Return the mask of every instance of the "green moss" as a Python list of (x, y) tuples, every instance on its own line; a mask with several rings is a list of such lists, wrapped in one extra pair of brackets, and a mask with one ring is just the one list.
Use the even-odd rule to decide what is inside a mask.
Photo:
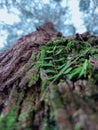
[(51, 89), (51, 92), (50, 97), (52, 105), (54, 110), (61, 108), (64, 108), (64, 106), (61, 99), (61, 95), (59, 94), (57, 90), (57, 86), (55, 85), (53, 85)]
[(31, 110), (30, 110), (21, 114), (20, 113), (19, 120), (21, 120), (23, 123), (23, 121), (31, 119), (29, 120), (32, 120), (33, 113), (33, 109)]
[(57, 124), (55, 124), (55, 123), (52, 118), (51, 122), (49, 119), (45, 118), (43, 118), (42, 125), (42, 130), (59, 130)]
[(83, 124), (79, 122), (78, 124), (77, 122), (74, 128), (74, 130), (83, 130)]
[(4, 116), (2, 114), (0, 117), (0, 130), (12, 130), (16, 129), (18, 125), (16, 119), (17, 121), (17, 108), (15, 107), (13, 107), (8, 114)]
[[(69, 91), (64, 94), (62, 94), (63, 96), (58, 92), (58, 86), (57, 84), (61, 82), (61, 79), (63, 82), (70, 81), (70, 80), (74, 82), (71, 83), (74, 83), (79, 80), (82, 81), (82, 80), (86, 80), (88, 81), (92, 79), (93, 82), (98, 79), (98, 76), (97, 71), (95, 74), (95, 69), (93, 69), (93, 67), (90, 63), (89, 57), (98, 57), (97, 50), (95, 47), (91, 46), (89, 42), (75, 41), (76, 40), (65, 41), (67, 40), (62, 38), (60, 39), (55, 39), (51, 41), (48, 42), (45, 46), (41, 46), (40, 50), (39, 59), (37, 57), (37, 60), (33, 65), (32, 69), (34, 69), (34, 66), (36, 66), (38, 70), (37, 73), (34, 73), (31, 78), (30, 84), (35, 83), (38, 81), (38, 78), (41, 82), (41, 88), (40, 88), (42, 96), (44, 95), (44, 99), (45, 103), (52, 106), (54, 116), (56, 115), (55, 113), (60, 109), (65, 110), (67, 106), (68, 106), (72, 103), (76, 103), (76, 108), (84, 107), (80, 104), (80, 102), (76, 94), (76, 97), (71, 95), (73, 93), (69, 93)], [(87, 90), (82, 94), (81, 94), (81, 98), (83, 95), (84, 99), (83, 99), (90, 108), (92, 109), (96, 106), (93, 105), (95, 101), (93, 99), (91, 100), (92, 91), (94, 94), (95, 92), (94, 87), (92, 84), (93, 88), (93, 91)], [(57, 128), (56, 125), (50, 125), (52, 127), (49, 127), (49, 121), (51, 121), (46, 118), (44, 118), (42, 128), (43, 126), (43, 130), (53, 129), (53, 130)], [(75, 122), (76, 124), (74, 126), (74, 130), (81, 130), (84, 128), (84, 124), (83, 124), (80, 122)], [(89, 85), (90, 83), (87, 85), (83, 86), (83, 87), (87, 86), (85, 89), (89, 88), (90, 89)], [(41, 68), (44, 73), (42, 75), (40, 72)], [(79, 84), (81, 88), (82, 84)], [(53, 119), (53, 117), (51, 120), (52, 123)], [(75, 117), (77, 115), (74, 115), (74, 119)], [(82, 91), (82, 88), (81, 90), (80, 94)], [(66, 85), (65, 88), (67, 89)], [(48, 85), (52, 84), (51, 85), (51, 86)], [(52, 114), (50, 113), (49, 113), (50, 115)], [(38, 74), (39, 72), (39, 76)]]
[[(79, 41), (79, 42), (74, 40), (67, 42), (66, 39), (62, 38), (61, 39), (57, 39), (53, 41), (48, 42), (47, 45), (41, 47), (41, 49), (39, 59), (36, 64), (40, 68), (44, 69), (46, 74), (48, 75), (50, 81), (56, 79), (60, 79), (58, 78), (65, 80), (76, 80), (82, 78), (88, 78), (89, 74), (89, 71), (92, 71), (92, 69), (89, 69), (90, 64), (89, 63), (89, 59), (88, 54), (91, 55), (93, 54), (89, 51), (91, 51), (91, 47), (89, 43), (84, 43)], [(65, 44), (66, 41), (66, 46)], [(94, 54), (94, 51), (93, 52)]]
[(29, 82), (29, 86), (31, 86), (35, 84), (36, 84), (37, 80), (38, 82), (39, 75), (40, 74), (36, 73), (32, 75), (29, 80), (31, 80)]

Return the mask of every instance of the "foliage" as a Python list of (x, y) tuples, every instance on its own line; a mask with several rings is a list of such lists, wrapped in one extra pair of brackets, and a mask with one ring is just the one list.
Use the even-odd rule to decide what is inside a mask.
[(59, 81), (60, 79), (65, 80), (76, 80), (80, 78), (88, 78), (90, 75), (90, 71), (92, 71), (91, 66), (89, 62), (89, 56), (90, 56), (92, 52), (90, 52), (91, 48), (92, 47), (88, 44), (90, 43), (85, 43), (72, 40), (72, 41), (67, 42), (66, 39), (62, 38), (56, 40), (48, 42), (46, 46), (42, 46), (40, 54), (40, 60), (36, 63), (39, 64), (39, 68), (42, 68), (45, 72), (47, 74), (48, 78), (49, 81), (54, 80), (55, 80)]
[[(95, 85), (91, 85), (91, 84), (90, 81), (95, 81), (97, 76), (93, 67), (90, 62), (90, 57), (97, 58), (98, 56), (97, 49), (91, 45), (87, 40), (87, 42), (71, 40), (69, 41), (64, 38), (59, 38), (48, 42), (47, 45), (42, 46), (41, 45), (39, 58), (37, 58), (37, 62), (33, 64), (35, 66), (39, 69), (41, 85), (41, 100), (39, 101), (43, 101), (48, 105), (52, 104), (51, 105), (50, 112), (52, 109), (53, 116), (50, 121), (49, 118), (43, 118), (43, 122), (42, 127), (43, 130), (52, 129), (54, 130), (59, 128), (57, 127), (58, 125), (61, 129), (63, 125), (63, 129), (65, 130), (66, 127), (71, 127), (68, 125), (66, 125), (66, 115), (65, 110), (67, 105), (71, 103), (72, 103), (74, 99), (76, 102), (81, 102), (75, 96), (74, 94), (72, 97), (72, 92), (69, 92), (70, 87), (69, 86), (69, 82), (71, 83), (75, 83), (79, 81), (88, 81), (84, 84), (88, 87), (85, 94), (85, 101), (92, 109), (92, 104), (90, 99), (88, 98), (91, 94), (91, 90)], [(84, 128), (84, 124), (82, 124), (82, 122), (77, 121), (74, 126), (74, 130), (79, 130)], [(64, 96), (62, 90), (62, 86), (65, 86), (66, 91)], [(59, 87), (59, 83), (63, 84), (63, 82), (66, 82), (66, 84)], [(80, 86), (76, 85), (75, 87), (77, 87), (77, 91), (82, 85), (79, 83)], [(54, 119), (54, 115), (55, 117), (55, 122), (53, 125)], [(67, 81), (68, 83), (68, 91), (67, 88)], [(82, 106), (81, 105), (76, 107), (78, 108)], [(93, 92), (94, 90), (97, 94), (97, 91), (93, 89)], [(61, 123), (60, 118), (63, 119)], [(49, 113), (50, 115), (48, 116), (51, 116), (51, 112)], [(66, 102), (63, 102), (62, 104), (62, 100)], [(88, 86), (86, 83), (88, 82)], [(90, 89), (90, 84), (91, 86), (91, 88)]]
[(35, 73), (34, 71), (31, 77), (29, 77), (29, 86), (28, 84), (29, 87), (33, 85), (38, 81), (39, 77), (39, 73), (36, 71)]
[(82, 77), (82, 75), (85, 79), (86, 77), (89, 72), (88, 70), (89, 66), (89, 61), (86, 59), (83, 64), (83, 65), (80, 66), (75, 68), (71, 71), (70, 72), (67, 77), (69, 80), (74, 79), (72, 78), (77, 77), (78, 79)]
[[(97, 80), (98, 75), (94, 73), (95, 71), (90, 63), (89, 57), (97, 58), (98, 56), (98, 50), (94, 47), (89, 44), (89, 42), (84, 42), (72, 40), (69, 41), (64, 38), (60, 38), (50, 41), (45, 45), (41, 46), (40, 50), (41, 51), (32, 55), (32, 59), (35, 61), (32, 64), (32, 69), (30, 70), (32, 73), (31, 77), (29, 79), (29, 85), (31, 88), (26, 88), (29, 89), (37, 89), (30, 86), (37, 84), (35, 83), (39, 80), (41, 88), (40, 86), (39, 90), (41, 91), (41, 94), (38, 90), (37, 95), (35, 91), (34, 92), (37, 101), (33, 103), (35, 103), (34, 110), (34, 115), (35, 117), (35, 113), (39, 111), (40, 107), (40, 106), (39, 99), (42, 99), (42, 96), (45, 95), (44, 99), (40, 101), (44, 101), (43, 106), (45, 110), (44, 111), (46, 114), (43, 119), (41, 123), (42, 127), (43, 130), (58, 130), (58, 124), (60, 128), (61, 126), (62, 128), (62, 123), (63, 121), (64, 129), (65, 130), (66, 124), (66, 113), (64, 113), (66, 108), (69, 103), (70, 106), (70, 102), (76, 101), (76, 105), (80, 103), (80, 106), (77, 107), (77, 109), (82, 106), (81, 100), (78, 100), (77, 95), (72, 96), (72, 93), (67, 90), (67, 85), (65, 85), (66, 89), (64, 96), (62, 90), (60, 91), (58, 90), (63, 88), (57, 84), (62, 83), (64, 82), (62, 81), (66, 82), (65, 81), (73, 83), (74, 81), (78, 81), (82, 79), (85, 80), (86, 78), (88, 82), (89, 79)], [(10, 112), (6, 115), (0, 117), (0, 129), (3, 130), (10, 130), (17, 129), (18, 124), (17, 123), (17, 108), (12, 108)], [(32, 113), (32, 109), (31, 112), (24, 113), (20, 115), (20, 119), (25, 122), (29, 119), (29, 120), (33, 120)], [(91, 103), (90, 97), (92, 93), (91, 92), (91, 88), (89, 87), (86, 91), (85, 101), (92, 109), (93, 105)], [(81, 122), (77, 122), (73, 129), (77, 130), (82, 129), (84, 124), (81, 124)], [(88, 84), (92, 86), (94, 93), (97, 92), (94, 86), (89, 82)], [(52, 89), (47, 93), (43, 93), (49, 88), (49, 84), (50, 85)], [(29, 100), (33, 101), (30, 94)], [(64, 120), (60, 122), (60, 118)], [(36, 103), (38, 105), (38, 109), (36, 105)], [(46, 111), (50, 112), (48, 113), (48, 115)], [(40, 95), (39, 98), (37, 96)], [(39, 116), (38, 114), (38, 118), (39, 120)], [(32, 123), (33, 121), (29, 122)], [(47, 107), (50, 106), (50, 108)], [(52, 104), (51, 106), (49, 105)]]

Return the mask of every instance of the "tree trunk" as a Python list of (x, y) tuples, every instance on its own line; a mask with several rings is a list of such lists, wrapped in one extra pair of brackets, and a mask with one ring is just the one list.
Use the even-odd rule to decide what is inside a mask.
[[(97, 87), (98, 89), (97, 80), (95, 84), (95, 82), (91, 80), (85, 79), (81, 79), (74, 81), (70, 80), (66, 80), (62, 82), (60, 80), (55, 82), (56, 79), (62, 75), (58, 74), (57, 78), (50, 82), (45, 82), (47, 77), (48, 77), (46, 73), (38, 67), (36, 63), (38, 62), (40, 53), (42, 46), (44, 46), (50, 41), (60, 38), (64, 38), (67, 39), (64, 42), (65, 46), (69, 41), (75, 40), (80, 42), (80, 41), (85, 43), (89, 40), (90, 44), (95, 47), (98, 40), (97, 36), (92, 36), (88, 33), (81, 34), (77, 34), (74, 36), (65, 38), (63, 37), (61, 33), (56, 31), (52, 23), (48, 22), (40, 27), (36, 31), (21, 38), (10, 48), (0, 54), (0, 111), (1, 115), (0, 120), (0, 129), (5, 130), (63, 130), (98, 130), (98, 102), (97, 104), (98, 96), (98, 92)], [(89, 60), (93, 67), (97, 68), (97, 60), (90, 58)], [(47, 86), (47, 88), (42, 91), (42, 86)], [(89, 95), (86, 93), (90, 93), (90, 97)]]

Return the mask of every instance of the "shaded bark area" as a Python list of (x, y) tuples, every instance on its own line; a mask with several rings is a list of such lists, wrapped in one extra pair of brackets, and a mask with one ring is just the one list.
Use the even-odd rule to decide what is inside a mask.
[[(27, 79), (30, 75), (28, 71), (31, 71), (32, 63), (34, 62), (31, 56), (32, 56), (32, 53), (40, 51), (39, 50), (41, 45), (43, 45), (47, 43), (52, 37), (60, 35), (54, 28), (53, 24), (48, 22), (48, 23), (45, 24), (37, 29), (37, 31), (25, 36), (24, 36), (17, 41), (16, 42), (13, 47), (9, 49), (2, 53), (0, 53), (0, 94), (1, 98), (0, 97), (1, 108), (0, 106), (1, 110), (3, 105), (4, 107), (4, 104), (9, 97), (11, 91), (13, 87), (13, 85), (16, 86), (15, 88), (18, 86), (18, 90), (19, 89), (23, 87), (23, 82), (25, 81), (25, 85), (28, 82)], [(25, 79), (24, 80), (23, 76), (24, 78), (27, 73), (25, 72), (28, 72), (28, 77)], [(16, 80), (17, 81), (16, 85), (15, 84)], [(32, 72), (31, 73), (32, 75)]]
[[(45, 75), (44, 77), (41, 77), (40, 70), (32, 64), (37, 62), (39, 57), (39, 53), (41, 46), (45, 45), (49, 41), (54, 39), (58, 37), (63, 37), (61, 33), (56, 31), (52, 23), (48, 22), (40, 27), (36, 31), (21, 38), (9, 49), (4, 52), (0, 53), (0, 111), (1, 115), (5, 115), (6, 122), (6, 126), (3, 126), (2, 123), (3, 121), (0, 122), (1, 124), (0, 129), (4, 128), (8, 130), (28, 130), (26, 129), (33, 130), (88, 130), (97, 130), (98, 128), (98, 85), (92, 81), (88, 80), (79, 80), (75, 82), (70, 81), (60, 82), (56, 84), (50, 83), (51, 87), (48, 91), (48, 96), (46, 92), (46, 96), (45, 99), (42, 98), (43, 94), (41, 91), (41, 87), (43, 84)], [(85, 41), (89, 40), (90, 44), (96, 46), (98, 42), (98, 37), (92, 36), (88, 33), (82, 34), (77, 34), (71, 37), (66, 37), (66, 42), (73, 40), (81, 41), (85, 42)], [(15, 121), (13, 124), (13, 128), (8, 128), (7, 126), (9, 123), (6, 117), (15, 106), (14, 114), (16, 112)], [(92, 65), (97, 68), (98, 60), (90, 59)], [(39, 77), (35, 79), (31, 79), (32, 75), (35, 75), (39, 73)], [(90, 93), (90, 95), (87, 96), (87, 93)], [(47, 95), (49, 100), (47, 102)], [(45, 85), (48, 86), (47, 82)], [(31, 54), (35, 54), (35, 56)]]

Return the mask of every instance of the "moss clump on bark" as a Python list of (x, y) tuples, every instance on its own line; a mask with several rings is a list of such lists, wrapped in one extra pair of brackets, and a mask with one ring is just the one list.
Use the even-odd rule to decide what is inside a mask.
[[(0, 80), (1, 87), (0, 88), (0, 110), (1, 114), (0, 121), (0, 129), (15, 130), (62, 130), (98, 130), (98, 102), (97, 104), (98, 98), (98, 59), (97, 61), (98, 55), (98, 37), (92, 36), (88, 33), (82, 34), (77, 34), (72, 37), (63, 37), (53, 29), (53, 25), (48, 23), (48, 30), (47, 27), (45, 32), (43, 28), (44, 27), (45, 29), (46, 25), (39, 29), (38, 31), (34, 33), (24, 37), (25, 38), (19, 40), (17, 44), (11, 49), (5, 53), (0, 55), (1, 61), (1, 66), (3, 67), (7, 60), (7, 63), (13, 63), (12, 68), (6, 72), (6, 68), (3, 72), (1, 67), (1, 72), (2, 76)], [(15, 59), (9, 60), (11, 50), (11, 54), (16, 56)], [(19, 46), (23, 47), (14, 54), (15, 50), (20, 47)], [(15, 105), (18, 109), (12, 109)], [(7, 66), (7, 70), (11, 67)], [(15, 62), (11, 62), (14, 60)], [(17, 52), (18, 54), (16, 57)]]

